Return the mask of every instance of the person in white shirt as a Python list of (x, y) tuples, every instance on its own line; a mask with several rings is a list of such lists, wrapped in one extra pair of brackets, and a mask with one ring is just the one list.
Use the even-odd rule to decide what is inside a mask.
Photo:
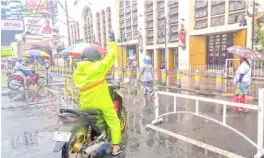
[(236, 72), (236, 75), (234, 79), (234, 83), (238, 89), (239, 87), (240, 89), (241, 90), (243, 94), (247, 94), (251, 83), (251, 67), (249, 61), (245, 58), (240, 58), (240, 61), (241, 63)]

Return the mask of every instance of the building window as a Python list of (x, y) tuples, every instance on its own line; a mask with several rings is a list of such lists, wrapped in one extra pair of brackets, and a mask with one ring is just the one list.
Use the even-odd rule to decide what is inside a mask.
[[(207, 18), (208, 14), (208, 1), (206, 0), (198, 0), (200, 1), (195, 1), (195, 8), (194, 6), (195, 14), (195, 24), (194, 29), (199, 29), (207, 27), (207, 19), (205, 20), (203, 19)], [(206, 20), (206, 25), (205, 23)]]
[(237, 23), (242, 19), (245, 14), (245, 12), (243, 11), (239, 13), (229, 14), (228, 19), (228, 24), (232, 24)]
[(207, 19), (203, 20), (199, 20), (195, 21), (195, 24), (194, 29), (200, 29), (205, 28), (209, 25), (207, 25), (208, 23)]
[(170, 28), (170, 34), (168, 40), (171, 42), (177, 41), (178, 39), (178, 0), (174, 0), (172, 1), (168, 1), (168, 9), (169, 7), (168, 16), (169, 17), (168, 21)]
[(215, 0), (211, 2), (211, 14), (212, 16), (222, 14), (226, 13), (225, 12), (225, 1), (223, 0)]
[(107, 27), (108, 25), (108, 32), (110, 33), (112, 29), (111, 20), (111, 10), (109, 6), (106, 10), (107, 14), (108, 19), (107, 17), (108, 23)]
[(145, 39), (147, 45), (152, 45), (154, 41), (154, 35), (153, 26), (154, 28), (153, 19), (153, 1), (146, 1), (145, 4), (145, 13), (147, 17), (145, 20), (146, 37), (146, 41)]
[(246, 5), (244, 0), (240, 0), (238, 1), (229, 1), (229, 11), (235, 11), (245, 9)]
[(164, 30), (166, 27), (165, 12), (165, 2), (164, 0), (161, 0), (157, 1), (157, 23), (158, 29), (157, 36), (158, 38), (157, 42), (158, 44), (163, 43), (165, 43), (165, 30)]
[(225, 16), (223, 15), (224, 16), (215, 17), (211, 18), (211, 25), (212, 27), (217, 26), (224, 25), (225, 20)]
[(132, 4), (132, 13), (133, 27), (133, 39), (135, 39), (133, 40), (138, 39), (138, 14), (137, 16), (138, 12), (137, 7), (138, 9), (137, 5), (137, 1), (133, 1)]
[(84, 40), (88, 43), (92, 43), (94, 39), (93, 36), (93, 24), (92, 17), (92, 13), (89, 7), (85, 12), (84, 17), (84, 38), (85, 38)]
[(229, 11), (228, 20), (228, 24), (231, 24), (238, 23), (243, 17), (245, 15), (246, 5), (244, 0), (239, 0), (241, 1), (229, 1)]

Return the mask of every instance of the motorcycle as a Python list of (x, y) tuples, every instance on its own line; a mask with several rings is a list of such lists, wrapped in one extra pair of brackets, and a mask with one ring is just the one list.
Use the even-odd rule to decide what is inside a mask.
[[(15, 90), (20, 89), (18, 88), (23, 87), (24, 83), (24, 78), (19, 75), (17, 75), (13, 73), (7, 73), (6, 77), (7, 76), (8, 77), (7, 81), (7, 85), (10, 89)], [(31, 78), (27, 80), (27, 86), (31, 85), (35, 85), (36, 84), (41, 88), (47, 86), (48, 82), (48, 81), (45, 77), (39, 76), (40, 75), (36, 73), (34, 69), (32, 72), (33, 72), (34, 76), (30, 77)]]
[[(110, 147), (111, 142), (110, 139), (109, 130), (106, 125), (104, 121), (100, 123), (101, 127), (97, 125), (99, 124), (98, 121), (99, 120), (103, 121), (101, 112), (97, 110), (84, 110), (64, 109), (60, 109), (58, 115), (59, 119), (62, 124), (62, 128), (54, 133), (53, 140), (57, 142), (54, 147), (53, 152), (61, 152), (61, 158), (68, 158), (72, 156), (78, 157), (91, 158), (97, 156), (101, 156), (106, 153), (106, 152)], [(108, 82), (109, 88), (110, 93), (113, 100), (113, 105), (117, 113), (120, 120), (121, 130), (123, 132), (126, 126), (127, 118), (126, 109), (122, 105), (122, 97), (116, 92), (120, 89), (120, 85), (111, 83)]]

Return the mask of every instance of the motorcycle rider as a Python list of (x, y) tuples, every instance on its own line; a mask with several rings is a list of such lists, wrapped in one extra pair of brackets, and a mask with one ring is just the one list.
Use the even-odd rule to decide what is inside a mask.
[(101, 56), (95, 48), (91, 47), (85, 49), (82, 57), (82, 61), (77, 62), (77, 67), (73, 75), (73, 79), (76, 86), (80, 91), (80, 99), (81, 109), (92, 109), (99, 110), (102, 112), (104, 119), (110, 130), (111, 140), (113, 145), (112, 154), (114, 156), (119, 154), (124, 151), (121, 150), (119, 145), (121, 137), (120, 121), (117, 115), (116, 111), (113, 106), (113, 102), (109, 93), (108, 85), (105, 78), (106, 75), (113, 65), (116, 59), (117, 55), (117, 49), (118, 47), (115, 41), (114, 33), (110, 33), (110, 41), (107, 47), (108, 52), (101, 61)]
[(25, 62), (24, 59), (20, 58), (19, 58), (16, 63), (15, 66), (15, 70), (19, 72), (21, 72), (23, 73), (19, 76), (23, 77), (24, 81), (24, 88), (27, 89), (28, 89), (27, 84), (27, 79), (31, 78), (29, 77), (34, 75), (31, 69), (25, 66)]

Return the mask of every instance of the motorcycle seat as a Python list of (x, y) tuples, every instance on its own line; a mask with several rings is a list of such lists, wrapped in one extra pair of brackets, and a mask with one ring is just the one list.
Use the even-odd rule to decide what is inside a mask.
[(77, 115), (100, 115), (101, 113), (101, 111), (100, 110), (88, 109), (83, 110), (77, 109), (60, 109), (60, 113), (71, 113)]

